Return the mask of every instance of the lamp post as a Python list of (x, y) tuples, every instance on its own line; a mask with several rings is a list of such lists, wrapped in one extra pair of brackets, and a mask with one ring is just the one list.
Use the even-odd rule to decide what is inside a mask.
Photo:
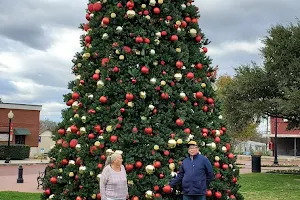
[(277, 144), (278, 140), (277, 136), (278, 132), (278, 119), (276, 115), (275, 122), (275, 132), (274, 147), (274, 164), (276, 165), (278, 164), (277, 151)]
[(9, 126), (9, 130), (8, 135), (9, 133), (8, 142), (7, 150), (6, 154), (7, 156), (5, 162), (5, 163), (9, 163), (10, 161), (10, 142), (11, 126), (11, 122), (14, 116), (13, 112), (10, 110), (9, 114), (8, 112)]

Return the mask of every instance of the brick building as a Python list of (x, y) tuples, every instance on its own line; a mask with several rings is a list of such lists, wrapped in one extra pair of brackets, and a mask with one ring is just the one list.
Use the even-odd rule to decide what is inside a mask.
[(11, 144), (24, 144), (30, 146), (31, 150), (30, 154), (32, 155), (38, 151), (40, 120), (40, 112), (43, 106), (39, 105), (16, 104), (10, 103), (0, 103), (0, 144), (7, 144), (8, 140), (8, 133), (9, 123), (8, 114), (10, 110), (13, 112), (14, 116), (12, 120)]
[[(279, 155), (300, 156), (300, 130), (296, 129), (288, 131), (287, 128), (288, 123), (286, 119), (277, 118), (277, 127), (278, 155)], [(276, 128), (276, 118), (271, 117), (270, 124), (270, 130), (271, 132), (270, 137), (274, 145), (275, 132)]]

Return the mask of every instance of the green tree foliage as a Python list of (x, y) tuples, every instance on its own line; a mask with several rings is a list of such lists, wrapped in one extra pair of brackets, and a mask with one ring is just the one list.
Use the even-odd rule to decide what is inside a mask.
[(242, 199), (237, 182), (239, 174), (230, 145), (231, 140), (220, 117), (219, 103), (215, 98), (214, 86), (215, 70), (211, 65), (211, 61), (206, 55), (207, 49), (204, 45), (209, 43), (200, 29), (197, 20), (199, 16), (198, 10), (191, 1), (179, 0), (172, 1), (152, 0), (119, 1), (111, 0), (100, 3), (95, 0), (90, 0), (86, 17), (88, 22), (80, 27), (87, 32), (81, 37), (82, 51), (77, 53), (73, 61), (74, 65), (72, 69), (76, 79), (69, 84), (70, 93), (63, 97), (69, 107), (62, 112), (63, 119), (55, 133), (56, 144), (49, 154), (51, 158), (44, 181), (45, 192), (40, 199), (68, 200), (73, 199), (100, 199), (99, 188), (99, 178), (105, 162), (107, 154), (110, 150), (123, 150), (124, 163), (127, 173), (130, 199), (134, 200), (141, 199), (176, 199), (181, 190), (180, 185), (174, 195), (166, 186), (175, 175), (187, 153), (187, 143), (192, 139), (199, 143), (202, 154), (207, 156), (214, 167), (216, 178), (208, 188), (208, 199)]
[(299, 66), (300, 62), (300, 22), (286, 26), (278, 25), (273, 27), (268, 31), (269, 35), (262, 40), (265, 45), (261, 50), (264, 60), (263, 66), (259, 66), (254, 63), (238, 67), (232, 82), (223, 90), (226, 94), (224, 108), (228, 116), (229, 123), (236, 123), (237, 130), (245, 124), (251, 122), (255, 123), (265, 116), (269, 116), (285, 118), (289, 120), (289, 128), (297, 128), (300, 124), (300, 108), (299, 104), (300, 100), (300, 94), (299, 92), (300, 84), (299, 80), (300, 70)]

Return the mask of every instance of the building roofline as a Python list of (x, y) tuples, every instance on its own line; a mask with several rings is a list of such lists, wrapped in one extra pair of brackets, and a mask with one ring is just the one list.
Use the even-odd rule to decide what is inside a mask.
[(41, 111), (42, 109), (42, 105), (25, 104), (15, 103), (0, 103), (0, 108), (7, 109), (23, 110), (34, 110)]

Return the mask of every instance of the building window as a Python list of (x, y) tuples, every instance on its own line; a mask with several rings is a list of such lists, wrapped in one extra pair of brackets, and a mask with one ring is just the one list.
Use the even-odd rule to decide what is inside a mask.
[(21, 144), (25, 145), (25, 135), (15, 135), (15, 144)]

